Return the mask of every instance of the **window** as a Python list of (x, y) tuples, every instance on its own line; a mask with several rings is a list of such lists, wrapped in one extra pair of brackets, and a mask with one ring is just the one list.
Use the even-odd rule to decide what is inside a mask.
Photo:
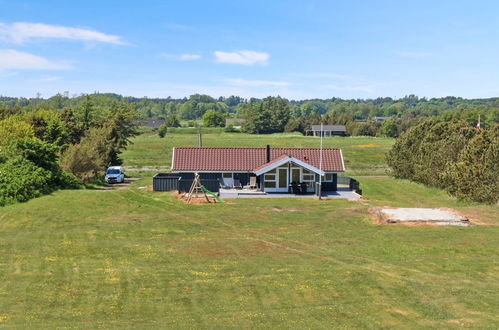
[(264, 176), (266, 182), (267, 180), (271, 181), (275, 181), (276, 177), (276, 175), (274, 174), (270, 174), (266, 173)]
[(314, 181), (315, 179), (315, 175), (313, 174), (305, 174), (305, 172), (302, 176), (303, 181), (306, 182)]
[(324, 182), (332, 182), (333, 180), (333, 174), (331, 173), (326, 173), (323, 179)]
[(264, 174), (264, 188), (276, 188), (277, 186), (276, 174), (276, 170), (271, 171)]
[(298, 183), (301, 182), (300, 173), (300, 169), (298, 168), (292, 168), (291, 173), (291, 181), (294, 182)]
[(233, 173), (224, 173), (222, 174), (223, 178), (232, 178), (233, 177)]
[(265, 181), (264, 183), (264, 187), (267, 188), (276, 188), (276, 182), (274, 181)]

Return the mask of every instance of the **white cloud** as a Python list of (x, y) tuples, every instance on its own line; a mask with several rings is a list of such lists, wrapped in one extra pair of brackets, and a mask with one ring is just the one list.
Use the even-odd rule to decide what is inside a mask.
[(108, 34), (93, 30), (87, 29), (36, 23), (16, 22), (14, 23), (0, 23), (0, 39), (6, 40), (20, 44), (24, 43), (33, 39), (41, 38), (50, 39), (58, 39), (75, 40), (91, 42), (97, 42), (123, 45), (127, 44), (120, 36)]
[(395, 55), (402, 57), (427, 57), (432, 56), (432, 53), (428, 52), (421, 52), (403, 51), (397, 51), (396, 50)]
[(309, 78), (322, 79), (341, 79), (348, 80), (353, 79), (353, 77), (349, 75), (340, 74), (334, 73), (305, 73), (301, 74), (296, 74), (297, 77)]
[(267, 86), (288, 86), (293, 85), (289, 82), (283, 81), (277, 81), (255, 80), (247, 80), (240, 78), (235, 78), (233, 79), (225, 79), (225, 81), (231, 85), (242, 86), (258, 87)]
[(22, 52), (10, 49), (0, 49), (0, 70), (42, 70), (61, 70), (70, 69), (71, 67), (68, 63), (52, 61), (43, 57), (24, 52)]
[(216, 51), (214, 52), (215, 56), (217, 62), (222, 63), (226, 63), (248, 65), (256, 65), (254, 64), (266, 65), (270, 56), (268, 53), (262, 52), (257, 52), (249, 50), (242, 50), (235, 52), (230, 52)]
[(63, 78), (59, 77), (60, 76), (43, 76), (43, 77), (38, 80), (38, 81), (43, 82), (50, 82), (57, 81)]
[(352, 86), (348, 85), (344, 86), (332, 85), (327, 85), (326, 87), (330, 89), (341, 91), (356, 92), (363, 92), (371, 94), (374, 93), (374, 88), (370, 86), (365, 85), (365, 86), (360, 85), (358, 86)]
[(195, 54), (184, 54), (178, 55), (166, 53), (161, 53), (159, 56), (161, 57), (183, 61), (190, 61), (197, 60), (201, 59), (201, 55)]
[(197, 60), (201, 58), (201, 56), (197, 54), (183, 54), (181, 55), (180, 55), (179, 59), (183, 61), (188, 61)]

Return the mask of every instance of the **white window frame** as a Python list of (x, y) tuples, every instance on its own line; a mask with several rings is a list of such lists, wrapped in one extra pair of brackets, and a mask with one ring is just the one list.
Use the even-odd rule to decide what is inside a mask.
[[(322, 179), (323, 182), (333, 182), (334, 180), (334, 173), (325, 173), (324, 177)], [(327, 174), (328, 175), (331, 175), (331, 179), (329, 180), (326, 179)]]

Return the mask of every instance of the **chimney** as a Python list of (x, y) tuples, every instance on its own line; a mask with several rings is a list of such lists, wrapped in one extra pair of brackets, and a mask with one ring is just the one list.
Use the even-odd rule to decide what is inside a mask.
[(266, 161), (267, 163), (270, 162), (270, 145), (267, 145), (266, 148)]

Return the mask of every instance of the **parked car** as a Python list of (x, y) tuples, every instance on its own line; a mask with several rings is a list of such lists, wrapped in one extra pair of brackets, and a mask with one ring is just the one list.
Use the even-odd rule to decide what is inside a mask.
[(112, 166), (106, 169), (105, 181), (108, 183), (123, 183), (124, 181), (125, 175), (125, 171), (123, 167), (119, 166)]

